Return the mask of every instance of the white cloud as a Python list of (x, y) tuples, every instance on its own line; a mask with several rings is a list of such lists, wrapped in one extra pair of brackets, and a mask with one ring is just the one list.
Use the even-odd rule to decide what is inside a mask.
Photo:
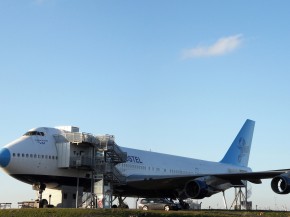
[(241, 33), (236, 35), (221, 38), (217, 40), (214, 44), (207, 46), (199, 46), (189, 49), (184, 50), (182, 54), (183, 58), (186, 59), (194, 58), (198, 57), (202, 57), (217, 56), (226, 54), (238, 48), (242, 41), (242, 37)]

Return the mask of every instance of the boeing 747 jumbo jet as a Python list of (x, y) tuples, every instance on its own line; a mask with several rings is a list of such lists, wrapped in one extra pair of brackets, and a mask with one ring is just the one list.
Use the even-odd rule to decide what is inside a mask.
[[(289, 169), (258, 172), (252, 172), (248, 164), (255, 122), (247, 119), (243, 126), (226, 153), (219, 163), (165, 154), (122, 147), (118, 146), (114, 141), (110, 140), (111, 136), (99, 137), (79, 132), (77, 127), (59, 127), (53, 128), (41, 127), (30, 130), (18, 139), (4, 146), (0, 151), (0, 165), (4, 171), (14, 178), (37, 187), (40, 193), (47, 189), (64, 189), (63, 186), (82, 188), (84, 192), (91, 191), (95, 182), (101, 179), (105, 180), (104, 185), (110, 183), (113, 187), (111, 191), (113, 196), (156, 197), (186, 199), (186, 198), (201, 199), (236, 186), (243, 186), (245, 180), (259, 185), (262, 179), (272, 178), (271, 187), (273, 191), (279, 194), (288, 194), (290, 190), (290, 182)], [(104, 138), (108, 138), (104, 147), (102, 142)], [(69, 207), (73, 205), (65, 205)]]

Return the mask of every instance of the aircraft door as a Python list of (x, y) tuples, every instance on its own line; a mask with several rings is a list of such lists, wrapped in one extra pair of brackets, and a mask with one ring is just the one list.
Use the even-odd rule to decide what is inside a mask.
[(48, 139), (47, 138), (46, 132), (43, 131), (43, 130), (39, 130), (35, 132), (34, 140), (35, 144), (35, 148), (34, 158), (35, 165), (37, 165), (37, 169), (42, 170), (44, 166), (47, 167), (47, 165), (43, 164), (43, 160), (44, 160), (46, 155), (45, 154), (47, 150)]

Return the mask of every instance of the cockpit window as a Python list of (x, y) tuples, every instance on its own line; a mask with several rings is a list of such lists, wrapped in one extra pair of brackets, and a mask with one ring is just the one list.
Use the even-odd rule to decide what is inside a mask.
[(23, 135), (26, 136), (32, 136), (36, 135), (40, 136), (44, 136), (44, 133), (43, 132), (35, 131), (29, 131)]

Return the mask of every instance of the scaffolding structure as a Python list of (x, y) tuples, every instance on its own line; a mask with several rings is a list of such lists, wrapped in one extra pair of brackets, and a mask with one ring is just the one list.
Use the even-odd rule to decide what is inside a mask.
[(81, 200), (76, 199), (76, 207), (97, 208), (95, 207), (104, 208), (108, 208), (112, 206), (112, 194), (114, 185), (121, 185), (126, 183), (126, 179), (117, 168), (116, 165), (127, 161), (127, 153), (123, 152), (119, 146), (115, 143), (115, 139), (113, 135), (107, 135), (95, 136), (91, 134), (78, 132), (78, 128), (74, 127), (74, 129), (70, 132), (65, 131), (61, 134), (54, 135), (58, 158), (58, 167), (64, 169), (73, 169), (90, 174), (90, 189), (79, 194), (80, 179), (77, 177), (77, 183), (76, 198), (81, 198)]
[[(247, 183), (243, 186), (241, 186), (235, 187), (235, 197), (231, 205), (230, 209), (232, 209), (234, 207), (235, 210), (241, 210), (243, 209), (248, 210), (252, 210), (252, 202), (250, 201), (248, 201), (248, 188)], [(244, 193), (243, 191), (244, 188)]]

